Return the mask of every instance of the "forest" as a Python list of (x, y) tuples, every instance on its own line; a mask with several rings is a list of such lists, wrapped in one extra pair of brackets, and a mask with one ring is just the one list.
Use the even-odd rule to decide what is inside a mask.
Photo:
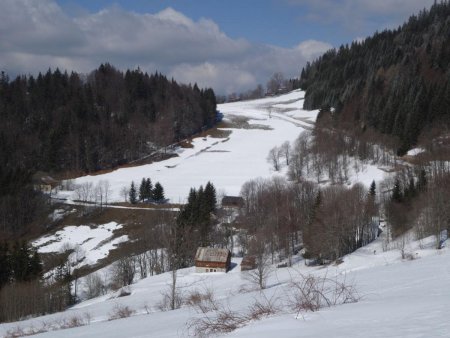
[(12, 80), (3, 72), (0, 78), (0, 162), (0, 186), (0, 229), (3, 233), (17, 232), (36, 218), (35, 214), (42, 209), (42, 203), (29, 185), (32, 174), (39, 170), (51, 173), (71, 173), (77, 175), (115, 167), (143, 157), (158, 149), (170, 145), (213, 125), (216, 121), (216, 99), (213, 89), (199, 89), (197, 85), (181, 85), (158, 73), (150, 75), (138, 69), (121, 72), (109, 64), (104, 64), (87, 75), (63, 72), (58, 69), (37, 75), (19, 76)]
[(303, 67), (298, 85), (306, 91), (305, 102), (305, 109), (315, 109), (333, 107), (335, 123), (352, 130), (356, 126), (362, 131), (373, 129), (386, 135), (391, 135), (396, 141), (396, 150), (400, 156), (416, 144), (423, 134), (430, 135), (441, 134), (448, 130), (450, 119), (450, 4), (447, 0), (433, 5), (429, 10), (425, 9), (418, 14), (411, 16), (407, 22), (396, 29), (379, 32), (361, 42), (355, 41), (339, 48), (330, 50), (315, 61)]

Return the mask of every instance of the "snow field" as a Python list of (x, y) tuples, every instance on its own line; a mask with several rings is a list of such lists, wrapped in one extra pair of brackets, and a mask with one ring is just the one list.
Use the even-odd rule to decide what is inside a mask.
[(128, 241), (128, 236), (125, 235), (115, 238), (113, 232), (123, 227), (114, 221), (110, 223), (99, 225), (95, 227), (85, 225), (75, 226), (67, 226), (52, 235), (44, 236), (34, 241), (32, 245), (37, 248), (39, 253), (62, 252), (70, 248), (76, 251), (71, 254), (73, 260), (78, 262), (74, 268), (79, 268), (84, 265), (94, 265), (100, 260), (108, 256), (110, 250), (112, 250), (121, 243)]
[[(316, 312), (301, 313), (299, 317), (285, 305), (277, 314), (258, 321), (251, 321), (248, 325), (228, 334), (233, 337), (362, 337), (366, 338), (385, 337), (450, 337), (450, 326), (446, 319), (450, 302), (448, 287), (450, 280), (449, 249), (445, 248), (439, 251), (433, 250), (433, 238), (417, 242), (411, 242), (406, 245), (417, 259), (410, 261), (401, 259), (399, 250), (383, 251), (383, 237), (345, 257), (341, 265), (326, 267), (306, 267), (301, 260), (292, 268), (275, 269), (268, 281), (268, 287), (262, 294), (258, 291), (240, 292), (241, 286), (250, 284), (240, 271), (239, 260), (233, 260), (238, 265), (228, 273), (196, 274), (193, 268), (179, 270), (178, 279), (179, 291), (185, 294), (193, 290), (211, 289), (222, 306), (244, 314), (255, 300), (271, 299), (283, 306), (291, 296), (290, 281), (300, 273), (341, 278), (353, 283), (361, 297), (359, 302), (322, 309)], [(171, 273), (167, 273), (143, 279), (131, 286), (131, 296), (116, 298), (116, 294), (110, 294), (83, 302), (62, 313), (54, 314), (17, 323), (1, 324), (0, 334), (19, 325), (23, 328), (33, 326), (38, 328), (43, 321), (50, 322), (90, 313), (91, 323), (86, 326), (40, 334), (36, 337), (184, 337), (188, 336), (187, 325), (190, 319), (205, 316), (186, 306), (174, 311), (160, 312), (156, 306), (162, 297), (160, 292), (170, 285)], [(135, 311), (134, 315), (128, 318), (112, 321), (107, 320), (117, 304), (129, 307)], [(208, 316), (215, 316), (211, 311)]]
[[(124, 187), (129, 187), (132, 180), (138, 185), (143, 177), (150, 177), (153, 183), (159, 181), (164, 187), (166, 196), (172, 203), (184, 203), (191, 187), (198, 187), (210, 181), (215, 185), (216, 189), (229, 195), (235, 195), (239, 194), (242, 184), (251, 179), (258, 177), (266, 178), (276, 175), (266, 159), (270, 149), (286, 141), (294, 141), (303, 130), (310, 128), (317, 115), (317, 111), (305, 111), (300, 108), (303, 104), (303, 91), (294, 91), (285, 95), (257, 100), (231, 103), (219, 105), (218, 110), (223, 113), (225, 120), (231, 120), (237, 117), (248, 119), (248, 123), (255, 128), (260, 126), (265, 129), (246, 129), (229, 128), (231, 136), (223, 138), (195, 138), (192, 143), (193, 148), (177, 149), (178, 156), (161, 162), (135, 167), (119, 169), (107, 174), (92, 176), (84, 176), (76, 179), (74, 183), (79, 184), (91, 182), (95, 185), (101, 180), (108, 180), (111, 188), (110, 201), (123, 201), (120, 191)], [(295, 109), (285, 113), (276, 111), (275, 106), (285, 103), (295, 104)], [(75, 193), (63, 191), (58, 196), (75, 200)]]

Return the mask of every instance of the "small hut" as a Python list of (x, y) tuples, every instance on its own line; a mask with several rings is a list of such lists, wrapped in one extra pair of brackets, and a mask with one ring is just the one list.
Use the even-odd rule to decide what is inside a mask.
[(204, 247), (198, 247), (195, 258), (195, 265), (197, 273), (211, 272), (226, 272), (230, 269), (231, 261), (231, 252), (227, 249), (214, 248)]
[(251, 255), (250, 255), (243, 257), (241, 264), (241, 271), (246, 271), (255, 269), (257, 266), (256, 261), (256, 257)]

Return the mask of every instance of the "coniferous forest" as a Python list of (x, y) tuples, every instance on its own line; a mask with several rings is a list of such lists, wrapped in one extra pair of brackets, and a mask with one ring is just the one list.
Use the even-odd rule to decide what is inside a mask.
[(409, 21), (396, 29), (379, 32), (361, 42), (356, 42), (329, 51), (312, 63), (308, 63), (302, 71), (299, 86), (306, 90), (305, 108), (312, 109), (331, 107), (336, 109), (335, 122), (352, 127), (356, 124), (363, 131), (371, 127), (379, 132), (394, 136), (397, 141), (397, 151), (401, 155), (416, 144), (422, 134), (437, 128), (441, 131), (450, 125), (450, 4), (447, 0), (435, 4), (430, 8), (410, 17)]
[(0, 187), (0, 232), (15, 231), (33, 220), (35, 211), (41, 208), (29, 184), (31, 175), (38, 170), (52, 173), (71, 172), (78, 174), (111, 168), (145, 156), (158, 148), (164, 147), (213, 125), (216, 118), (216, 99), (212, 89), (200, 89), (195, 85), (181, 85), (158, 73), (150, 75), (139, 70), (120, 71), (108, 64), (104, 64), (87, 75), (63, 72), (58, 69), (34, 76), (19, 76), (12, 80), (3, 71), (0, 78), (0, 151)]

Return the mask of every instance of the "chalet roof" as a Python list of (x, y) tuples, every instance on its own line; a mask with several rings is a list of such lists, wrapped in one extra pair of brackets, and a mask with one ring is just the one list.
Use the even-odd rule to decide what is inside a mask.
[(241, 207), (244, 205), (244, 201), (242, 197), (236, 196), (224, 196), (222, 200), (222, 206), (230, 206)]
[(228, 259), (230, 252), (228, 249), (213, 248), (205, 247), (199, 247), (197, 250), (195, 258), (196, 261), (211, 262), (221, 262), (226, 263)]
[(32, 179), (33, 183), (38, 184), (43, 184), (54, 185), (58, 185), (59, 182), (46, 173), (41, 171), (37, 171), (32, 177)]

